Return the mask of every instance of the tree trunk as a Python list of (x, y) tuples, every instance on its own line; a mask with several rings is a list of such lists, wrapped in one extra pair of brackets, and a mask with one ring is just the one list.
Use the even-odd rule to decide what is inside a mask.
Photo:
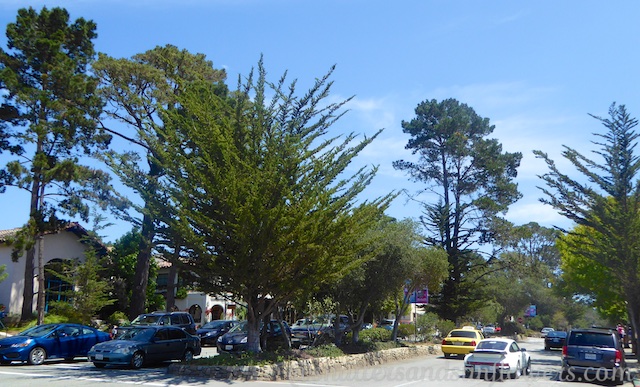
[(130, 319), (132, 320), (139, 315), (145, 312), (147, 285), (148, 287), (148, 278), (151, 258), (152, 242), (155, 232), (153, 220), (146, 210), (143, 219), (141, 233), (141, 237), (135, 273), (130, 312)]
[(166, 305), (166, 311), (171, 311), (175, 304), (176, 283), (176, 279), (178, 270), (177, 268), (177, 264), (180, 254), (180, 249), (176, 247), (169, 271), (168, 276), (167, 282)]
[(33, 315), (34, 280), (34, 271), (35, 245), (29, 249), (26, 253), (24, 281), (23, 300), (21, 316), (21, 322), (29, 321)]
[(45, 296), (45, 281), (44, 258), (44, 237), (41, 233), (37, 238), (38, 254), (38, 289), (37, 308), (38, 316), (37, 320), (37, 324), (40, 325), (44, 323)]
[(257, 297), (252, 296), (247, 298), (247, 351), (256, 353), (260, 351), (260, 331), (261, 313), (259, 313), (259, 309), (258, 301)]
[[(34, 245), (26, 252), (25, 272), (22, 310), (21, 321), (25, 322), (31, 319), (33, 314), (34, 280), (35, 268), (34, 263), (36, 252), (36, 244), (35, 246), (36, 235), (33, 235), (34, 241)], [(41, 199), (40, 200), (41, 184), (39, 170), (35, 171), (30, 193), (30, 215), (29, 222), (35, 223), (28, 226), (35, 227), (37, 231), (40, 226), (38, 221)], [(40, 140), (37, 145), (36, 155), (41, 151), (42, 145)]]

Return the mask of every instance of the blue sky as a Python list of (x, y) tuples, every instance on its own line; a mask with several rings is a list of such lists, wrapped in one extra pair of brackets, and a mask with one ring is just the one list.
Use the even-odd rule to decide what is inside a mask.
[[(182, 49), (205, 54), (215, 67), (227, 69), (229, 86), (235, 87), (238, 75), (247, 75), (263, 54), (269, 79), (275, 81), (287, 70), (290, 80), (297, 79), (300, 92), (336, 64), (331, 98), (340, 99), (355, 96), (344, 119), (336, 123), (336, 130), (368, 135), (384, 127), (383, 135), (361, 154), (358, 163), (380, 166), (378, 175), (365, 194), (373, 198), (394, 190), (416, 191), (424, 185), (411, 183), (405, 174), (392, 168), (392, 161), (413, 157), (404, 148), (409, 137), (402, 132), (401, 121), (412, 119), (416, 105), (424, 100), (454, 98), (473, 107), (480, 116), (489, 118), (496, 127), (493, 137), (498, 138), (506, 151), (524, 153), (517, 180), (524, 197), (510, 208), (507, 218), (518, 225), (534, 221), (546, 226), (559, 225), (565, 227), (570, 224), (552, 209), (539, 203), (538, 176), (546, 171), (545, 163), (533, 157), (532, 150), (545, 150), (565, 172), (571, 170), (560, 157), (561, 145), (569, 145), (591, 156), (593, 133), (604, 131), (602, 125), (587, 114), (605, 116), (611, 103), (625, 104), (632, 116), (639, 117), (638, 59), (640, 35), (640, 1), (479, 1), (283, 0), (83, 0), (56, 1), (0, 0), (0, 45), (6, 50), (5, 26), (15, 20), (19, 7), (65, 7), (74, 19), (81, 17), (97, 22), (96, 49), (115, 57), (126, 57), (170, 43)], [(28, 194), (9, 190), (0, 197), (3, 209), (0, 230), (23, 225), (28, 214)], [(420, 213), (419, 205), (400, 196), (387, 213), (398, 218), (415, 217)], [(120, 222), (102, 231), (106, 241), (113, 241), (131, 228)]]

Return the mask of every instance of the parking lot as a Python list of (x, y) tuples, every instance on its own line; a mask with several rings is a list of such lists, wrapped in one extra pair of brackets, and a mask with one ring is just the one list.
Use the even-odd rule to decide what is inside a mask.
[[(171, 374), (167, 373), (167, 364), (152, 365), (136, 370), (125, 367), (108, 367), (104, 369), (97, 369), (83, 357), (70, 362), (60, 360), (46, 361), (44, 365), (36, 366), (14, 363), (8, 366), (0, 366), (0, 379), (3, 385), (15, 387), (32, 387), (34, 382), (44, 383), (48, 386), (77, 387), (97, 384), (108, 387), (129, 385), (152, 386), (185, 386), (218, 387), (243, 384), (253, 387), (262, 387), (279, 385), (317, 387), (404, 387), (430, 385), (459, 387), (466, 386), (489, 386), (507, 383), (519, 386), (549, 386), (556, 385), (579, 386), (593, 386), (612, 385), (605, 383), (568, 383), (559, 381), (561, 350), (544, 351), (544, 344), (541, 338), (530, 338), (521, 343), (531, 354), (533, 366), (532, 374), (519, 379), (496, 382), (480, 379), (465, 379), (462, 358), (445, 359), (442, 355), (434, 355), (389, 363), (342, 372), (329, 372), (325, 374), (296, 380), (272, 381), (246, 381), (214, 380), (192, 376)], [(630, 370), (635, 375), (638, 370), (636, 361), (628, 350), (627, 355)], [(213, 356), (217, 354), (215, 347), (204, 347), (201, 357)], [(630, 381), (624, 385), (632, 386)]]

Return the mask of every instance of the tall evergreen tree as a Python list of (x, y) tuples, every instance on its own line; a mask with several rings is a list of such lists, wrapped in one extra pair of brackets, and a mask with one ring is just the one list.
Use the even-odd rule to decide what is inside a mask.
[(300, 96), (296, 95), (295, 82), (287, 87), (284, 75), (276, 84), (268, 83), (261, 60), (256, 78), (251, 75), (241, 84), (232, 105), (217, 95), (210, 85), (201, 85), (180, 96), (181, 111), (168, 112), (166, 130), (162, 132), (169, 147), (159, 154), (166, 177), (165, 185), (173, 190), (167, 214), (170, 219), (181, 219), (184, 223), (175, 223), (175, 230), (180, 232), (189, 249), (196, 252), (189, 264), (199, 276), (198, 282), (202, 290), (212, 293), (228, 292), (247, 303), (248, 337), (247, 345), (250, 351), (260, 351), (259, 323), (281, 302), (289, 301), (302, 291), (307, 291), (336, 278), (361, 262), (356, 254), (363, 249), (361, 235), (376, 223), (392, 195), (367, 202), (355, 202), (374, 176), (375, 170), (362, 169), (352, 176), (344, 173), (351, 162), (378, 134), (352, 145), (356, 135), (327, 137), (330, 128), (339, 117), (344, 103), (326, 103), (331, 84), (329, 74), (317, 80), (310, 90)]
[(105, 207), (110, 195), (109, 176), (104, 172), (80, 163), (81, 157), (91, 155), (94, 150), (104, 149), (109, 143), (110, 137), (95, 127), (103, 105), (96, 93), (97, 79), (88, 74), (87, 70), (94, 58), (95, 23), (80, 18), (70, 23), (68, 11), (60, 8), (49, 9), (45, 7), (39, 13), (32, 8), (19, 10), (16, 22), (7, 25), (8, 51), (0, 50), (0, 81), (4, 125), (11, 125), (13, 146), (12, 152), (20, 157), (8, 163), (0, 174), (2, 180), (0, 186), (14, 186), (28, 191), (30, 195), (29, 221), (21, 233), (19, 245), (27, 250), (25, 272), (22, 320), (32, 316), (34, 258), (36, 254), (34, 248), (38, 245), (38, 321), (42, 323), (44, 312), (44, 264), (42, 257), (44, 246), (42, 235), (49, 229), (55, 230), (60, 225), (55, 212), (60, 212), (87, 220), (91, 210), (85, 199), (90, 199)]
[[(223, 82), (226, 77), (225, 71), (214, 69), (212, 62), (207, 60), (203, 54), (191, 54), (172, 45), (165, 45), (134, 56), (130, 59), (117, 59), (102, 54), (93, 68), (101, 80), (101, 92), (111, 106), (107, 111), (108, 117), (126, 125), (124, 129), (111, 127), (109, 119), (102, 122), (103, 128), (113, 135), (120, 137), (135, 145), (134, 150), (120, 153), (112, 152), (106, 159), (108, 165), (121, 179), (123, 183), (136, 191), (141, 197), (143, 204), (135, 207), (141, 215), (141, 219), (130, 217), (127, 212), (119, 215), (130, 221), (140, 229), (140, 242), (137, 252), (137, 261), (133, 292), (137, 295), (145, 294), (149, 279), (149, 269), (158, 226), (154, 216), (153, 202), (161, 198), (159, 180), (164, 174), (153, 152), (153, 145), (164, 141), (158, 131), (165, 125), (158, 114), (158, 109), (179, 109), (177, 98), (190, 83), (198, 81), (208, 82), (215, 86), (218, 93), (224, 95), (227, 89)], [(145, 311), (145, 297), (133, 297), (130, 307), (130, 318), (134, 318)], [(168, 246), (179, 250), (181, 246)]]
[(594, 135), (600, 140), (593, 142), (599, 149), (592, 152), (602, 160), (592, 159), (565, 145), (562, 156), (570, 162), (585, 179), (575, 179), (561, 172), (553, 161), (543, 151), (535, 151), (536, 156), (544, 160), (550, 171), (541, 177), (547, 187), (540, 187), (544, 195), (541, 201), (552, 206), (561, 214), (579, 226), (570, 231), (576, 236), (563, 240), (568, 251), (592, 261), (608, 273), (607, 277), (615, 281), (614, 287), (621, 290), (634, 333), (640, 328), (640, 216), (640, 159), (634, 152), (639, 135), (634, 129), (639, 121), (630, 116), (625, 106), (613, 103), (609, 110), (609, 117), (592, 116), (607, 128), (607, 133)]
[(413, 180), (427, 184), (424, 191), (436, 194), (437, 202), (423, 204), (424, 210), (421, 220), (428, 234), (426, 244), (445, 248), (449, 258), (450, 272), (441, 292), (431, 298), (442, 318), (454, 321), (474, 309), (477, 301), (473, 273), (477, 267), (485, 264), (484, 260), (478, 258), (477, 245), (491, 242), (493, 233), (492, 227), (497, 216), (507, 211), (508, 207), (520, 197), (514, 180), (522, 155), (518, 153), (503, 152), (501, 144), (495, 139), (486, 138), (495, 130), (488, 119), (478, 116), (472, 108), (453, 99), (447, 99), (440, 102), (434, 100), (421, 102), (415, 110), (416, 117), (409, 121), (402, 121), (403, 131), (412, 136), (406, 147), (419, 157), (417, 161), (398, 160), (394, 162), (394, 167), (408, 172)]

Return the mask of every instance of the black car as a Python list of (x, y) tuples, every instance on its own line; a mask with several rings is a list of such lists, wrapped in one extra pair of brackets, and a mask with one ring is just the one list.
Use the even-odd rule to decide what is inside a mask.
[[(196, 325), (192, 316), (186, 312), (153, 312), (151, 313), (145, 313), (138, 316), (131, 322), (131, 326), (154, 326), (158, 325), (165, 326), (177, 326), (183, 329), (192, 335), (196, 335)], [(127, 327), (119, 327), (118, 330), (125, 330)]]
[(233, 327), (240, 322), (236, 320), (215, 320), (205, 324), (201, 328), (197, 329), (197, 334), (200, 338), (202, 345), (216, 345), (218, 338), (222, 335), (226, 333)]
[[(219, 353), (226, 352), (245, 352), (247, 345), (247, 340), (248, 334), (247, 321), (242, 321), (226, 333), (218, 338), (217, 343), (217, 349)], [(267, 349), (272, 349), (283, 345), (285, 340), (282, 333), (279, 322), (276, 320), (271, 320), (266, 328), (267, 340)], [(285, 334), (289, 336), (291, 335), (291, 330), (288, 324), (283, 321), (282, 323), (286, 330)], [(261, 329), (265, 329), (265, 327), (261, 325)]]
[(544, 341), (545, 343), (545, 350), (549, 350), (552, 348), (562, 348), (565, 344), (567, 336), (567, 332), (563, 331), (551, 331), (546, 334)]
[(619, 334), (616, 329), (598, 328), (591, 328), (587, 329), (571, 329), (562, 350), (562, 367), (561, 380), (571, 381), (575, 380), (590, 381), (598, 381), (611, 380), (620, 384), (629, 379), (629, 372), (627, 368), (624, 351)]

